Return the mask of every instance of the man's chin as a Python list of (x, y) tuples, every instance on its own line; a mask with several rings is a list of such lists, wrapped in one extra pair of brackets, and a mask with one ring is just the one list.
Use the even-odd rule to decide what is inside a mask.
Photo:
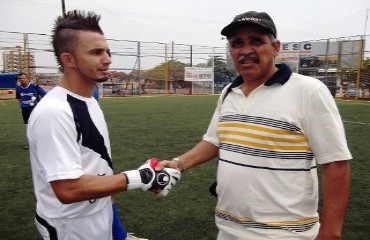
[(101, 77), (103, 78), (95, 79), (95, 82), (99, 83), (104, 82), (105, 82), (110, 78), (108, 77)]

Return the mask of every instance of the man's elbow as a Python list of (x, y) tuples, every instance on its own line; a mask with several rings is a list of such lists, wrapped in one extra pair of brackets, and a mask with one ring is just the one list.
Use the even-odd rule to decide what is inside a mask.
[(55, 195), (60, 202), (64, 204), (68, 204), (80, 201), (78, 197), (82, 194), (78, 192), (78, 187), (76, 187), (76, 180), (60, 180), (62, 181), (57, 181), (51, 182), (51, 185)]
[(57, 197), (57, 198), (61, 203), (66, 204), (70, 204), (76, 202), (75, 198), (70, 194), (66, 193), (55, 193)]

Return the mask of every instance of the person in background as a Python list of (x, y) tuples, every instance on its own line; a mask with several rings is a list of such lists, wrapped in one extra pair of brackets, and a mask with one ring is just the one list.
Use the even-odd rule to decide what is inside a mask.
[(100, 16), (92, 12), (86, 12), (75, 10), (58, 17), (54, 24), (52, 40), (55, 55), (63, 75), (59, 86), (54, 87), (44, 98), (34, 110), (30, 118), (27, 134), (30, 146), (30, 157), (35, 195), (37, 200), (35, 221), (37, 229), (44, 240), (62, 239), (67, 240), (115, 240), (142, 239), (129, 234), (123, 229), (118, 216), (117, 208), (112, 199), (113, 195), (119, 192), (135, 189), (150, 190), (161, 196), (165, 196), (169, 190), (180, 178), (180, 173), (173, 169), (167, 169), (156, 172), (152, 169), (158, 161), (150, 160), (136, 170), (126, 171), (114, 175), (109, 135), (103, 112), (92, 94), (96, 84), (108, 80), (109, 67), (112, 62), (110, 50), (105, 37), (99, 25)]
[[(275, 56), (279, 53), (280, 46), (275, 25), (270, 16), (264, 12), (249, 11), (236, 16), (233, 21), (222, 29), (221, 34), (227, 37), (231, 57), (239, 76), (223, 90), (208, 129), (203, 138), (195, 147), (170, 161), (164, 160), (157, 166), (156, 171), (166, 167), (172, 167), (183, 172), (218, 156), (217, 184), (216, 191), (218, 200), (215, 212), (215, 220), (219, 229), (217, 240), (265, 240), (269, 239), (296, 240), (327, 240), (342, 239), (342, 227), (350, 191), (350, 172), (349, 161), (352, 157), (348, 148), (343, 124), (336, 104), (327, 87), (319, 80), (292, 72), (285, 64), (275, 65)], [(319, 192), (317, 167), (321, 168), (321, 185), (323, 201), (320, 217), (318, 211)]]
[[(17, 79), (19, 83), (16, 88), (16, 99), (18, 99), (20, 108), (21, 108), (22, 112), (23, 121), (26, 126), (27, 127), (30, 115), (33, 110), (38, 103), (41, 98), (45, 96), (46, 92), (38, 85), (30, 82), (30, 80), (27, 74), (22, 72), (18, 74)], [(28, 143), (25, 147), (25, 149), (29, 149)]]
[(98, 88), (97, 84), (93, 90), (93, 96), (99, 103), (99, 86)]

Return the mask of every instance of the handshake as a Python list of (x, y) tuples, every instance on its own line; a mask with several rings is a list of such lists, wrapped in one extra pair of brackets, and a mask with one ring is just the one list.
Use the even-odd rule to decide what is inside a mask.
[(155, 167), (160, 161), (156, 159), (149, 159), (146, 163), (141, 166), (136, 170), (133, 170), (122, 172), (126, 177), (127, 181), (127, 190), (137, 189), (140, 188), (145, 191), (149, 190), (153, 192), (158, 196), (166, 196), (174, 185), (180, 180), (181, 174), (178, 170), (170, 168), (165, 168), (159, 171), (155, 171)]

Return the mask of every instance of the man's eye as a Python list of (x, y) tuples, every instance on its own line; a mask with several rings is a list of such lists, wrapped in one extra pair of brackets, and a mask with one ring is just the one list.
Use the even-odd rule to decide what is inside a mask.
[(102, 54), (103, 51), (101, 50), (95, 50), (91, 51), (91, 54), (95, 55), (99, 55)]
[(258, 45), (262, 44), (262, 40), (260, 39), (256, 39), (258, 38), (254, 39), (251, 39), (250, 42), (251, 45)]
[(235, 48), (236, 47), (241, 47), (243, 44), (243, 42), (239, 40), (236, 40), (231, 42), (231, 47)]

